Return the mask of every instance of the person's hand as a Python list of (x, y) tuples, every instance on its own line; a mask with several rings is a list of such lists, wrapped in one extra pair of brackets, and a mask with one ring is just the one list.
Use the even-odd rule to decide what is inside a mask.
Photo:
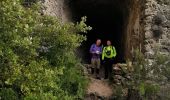
[(100, 54), (100, 52), (98, 51), (96, 51), (96, 54)]

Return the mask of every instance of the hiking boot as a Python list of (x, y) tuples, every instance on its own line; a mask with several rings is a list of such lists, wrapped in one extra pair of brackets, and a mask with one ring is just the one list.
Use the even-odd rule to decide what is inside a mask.
[(94, 68), (91, 68), (91, 74), (93, 75), (95, 73)]
[(96, 78), (97, 79), (101, 80), (101, 79), (97, 73)]
[(109, 78), (106, 76), (104, 76), (104, 80), (107, 80)]

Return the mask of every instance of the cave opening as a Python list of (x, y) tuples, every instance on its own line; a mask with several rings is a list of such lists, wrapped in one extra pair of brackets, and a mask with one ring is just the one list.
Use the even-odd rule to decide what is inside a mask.
[(80, 55), (84, 63), (90, 63), (90, 56), (89, 51), (90, 47), (97, 39), (101, 39), (102, 40), (102, 44), (105, 45), (107, 40), (111, 40), (113, 45), (115, 46), (117, 53), (117, 55), (115, 59), (115, 63), (121, 63), (125, 62), (125, 55), (124, 55), (126, 51), (124, 47), (125, 47), (124, 44), (125, 46), (124, 36), (126, 36), (124, 31), (124, 27), (126, 23), (127, 17), (127, 9), (125, 6), (127, 5), (124, 3), (127, 3), (126, 0), (70, 0), (69, 5), (71, 9), (72, 15), (72, 19), (75, 23), (76, 22), (81, 20), (81, 17), (86, 16), (87, 18), (87, 25), (91, 26), (92, 28), (93, 29), (86, 34), (87, 38), (87, 41), (83, 42), (80, 48), (79, 49), (79, 57)]

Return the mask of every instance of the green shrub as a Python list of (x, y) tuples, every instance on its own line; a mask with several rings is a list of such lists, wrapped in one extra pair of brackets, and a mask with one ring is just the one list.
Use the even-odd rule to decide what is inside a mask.
[[(80, 61), (76, 57), (74, 53), (77, 47), (81, 45), (81, 42), (87, 38), (84, 36), (77, 33), (81, 32), (85, 32), (91, 29), (91, 27), (86, 26), (85, 22), (87, 18), (83, 17), (81, 22), (75, 24), (71, 23), (67, 23), (63, 24), (57, 19), (53, 17), (47, 16), (41, 16), (39, 13), (38, 6), (33, 5), (29, 8), (22, 7), (22, 0), (1, 0), (0, 5), (0, 18), (1, 22), (0, 27), (0, 74), (1, 81), (0, 82), (1, 90), (7, 87), (3, 86), (17, 86), (21, 94), (19, 99), (32, 100), (46, 100), (50, 99), (55, 100), (70, 100), (76, 98), (83, 97), (85, 87), (87, 82), (85, 78), (79, 72), (81, 68), (76, 68)], [(4, 90), (9, 94), (9, 97), (15, 97), (15, 90), (8, 89)], [(1, 92), (1, 97), (6, 98), (5, 92)]]

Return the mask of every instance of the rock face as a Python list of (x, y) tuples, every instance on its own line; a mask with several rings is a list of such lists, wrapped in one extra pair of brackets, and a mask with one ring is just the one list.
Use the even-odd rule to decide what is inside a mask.
[(144, 21), (145, 25), (144, 29), (147, 29), (143, 32), (145, 32), (145, 37), (146, 37), (144, 41), (145, 41), (145, 54), (147, 58), (152, 59), (154, 58), (150, 55), (154, 55), (157, 49), (160, 53), (167, 55), (169, 55), (170, 53), (170, 44), (169, 46), (170, 40), (170, 35), (169, 37), (170, 31), (170, 1), (168, 0), (146, 0), (145, 7), (145, 14), (144, 12), (145, 18), (143, 21)]
[(57, 18), (61, 19), (62, 22), (66, 22), (70, 20), (71, 16), (71, 14), (68, 7), (66, 7), (68, 6), (64, 4), (64, 0), (44, 0), (43, 3), (43, 7), (44, 5), (43, 13), (47, 15), (59, 17)]

